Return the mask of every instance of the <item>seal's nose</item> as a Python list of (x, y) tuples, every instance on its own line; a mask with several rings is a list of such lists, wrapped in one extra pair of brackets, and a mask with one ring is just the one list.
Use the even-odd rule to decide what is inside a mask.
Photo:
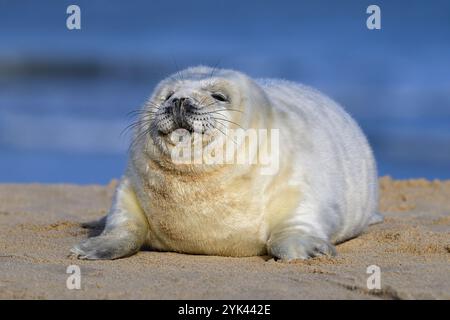
[(175, 121), (177, 122), (179, 126), (183, 126), (185, 121), (184, 122), (185, 113), (190, 111), (192, 107), (192, 104), (191, 99), (184, 97), (174, 97), (171, 103)]
[(173, 98), (172, 101), (172, 107), (175, 109), (182, 109), (180, 108), (186, 109), (190, 108), (192, 104), (190, 99), (188, 98), (183, 97), (179, 98)]

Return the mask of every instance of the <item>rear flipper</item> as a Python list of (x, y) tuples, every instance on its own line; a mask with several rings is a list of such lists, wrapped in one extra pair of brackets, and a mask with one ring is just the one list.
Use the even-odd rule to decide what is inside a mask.
[(369, 221), (369, 225), (371, 225), (381, 223), (384, 221), (384, 217), (380, 213), (376, 212), (370, 217)]
[(336, 256), (336, 250), (330, 242), (321, 238), (301, 233), (303, 232), (295, 233), (289, 232), (285, 234), (281, 233), (272, 235), (267, 244), (267, 248), (270, 255), (282, 261), (289, 261), (297, 259), (307, 259), (323, 255), (332, 256)]
[(84, 223), (81, 223), (81, 227), (87, 229), (98, 229), (102, 230), (105, 228), (107, 216), (105, 216), (98, 220), (89, 221)]

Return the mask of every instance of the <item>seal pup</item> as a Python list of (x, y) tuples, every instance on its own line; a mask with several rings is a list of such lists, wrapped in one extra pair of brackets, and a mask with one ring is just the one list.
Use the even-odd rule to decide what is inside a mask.
[[(71, 251), (80, 259), (116, 259), (134, 254), (144, 246), (157, 250), (194, 254), (234, 256), (270, 255), (280, 260), (305, 259), (321, 255), (332, 255), (336, 253), (334, 245), (358, 235), (371, 223), (380, 222), (383, 218), (377, 213), (378, 185), (375, 160), (366, 138), (354, 120), (336, 103), (316, 90), (293, 82), (272, 79), (254, 80), (241, 72), (200, 66), (184, 70), (162, 81), (139, 113), (126, 171), (119, 183), (102, 234), (80, 242)], [(194, 137), (199, 134), (206, 138), (196, 145), (201, 151), (219, 140), (221, 144), (235, 145), (234, 155), (249, 154), (253, 160), (262, 149), (277, 145), (277, 172), (269, 174), (262, 172), (267, 167), (256, 161), (249, 163), (231, 163), (177, 162), (172, 155), (182, 137), (188, 137), (188, 145), (194, 145)], [(226, 132), (240, 128), (247, 130), (263, 129), (278, 132), (278, 141), (269, 138), (236, 143)]]

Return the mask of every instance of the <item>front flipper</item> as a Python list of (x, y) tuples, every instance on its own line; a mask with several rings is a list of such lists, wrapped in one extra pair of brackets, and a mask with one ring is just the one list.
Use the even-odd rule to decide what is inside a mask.
[(125, 234), (121, 236), (113, 232), (105, 235), (103, 232), (102, 235), (84, 240), (70, 250), (77, 258), (82, 259), (94, 260), (103, 259), (110, 259), (110, 260), (119, 258), (129, 256), (139, 251), (139, 250), (142, 245), (138, 238), (131, 234)]
[(106, 219), (106, 224), (102, 233), (98, 236), (84, 240), (70, 250), (75, 256), (81, 259), (115, 259), (128, 256), (138, 252), (147, 239), (149, 227), (145, 214), (139, 206), (138, 201), (134, 192), (130, 186), (127, 178), (123, 178), (116, 191), (111, 210)]
[(307, 259), (322, 255), (335, 256), (336, 252), (335, 247), (328, 241), (315, 236), (304, 234), (300, 231), (296, 232), (289, 231), (285, 233), (281, 231), (271, 236), (267, 243), (267, 247), (269, 254), (283, 261), (288, 261), (298, 259)]

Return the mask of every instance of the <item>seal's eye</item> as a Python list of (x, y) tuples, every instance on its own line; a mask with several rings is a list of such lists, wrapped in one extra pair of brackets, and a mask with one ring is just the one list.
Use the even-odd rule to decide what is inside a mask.
[(172, 97), (174, 93), (175, 92), (171, 92), (165, 97), (165, 101), (166, 101)]
[(220, 93), (214, 93), (210, 95), (215, 99), (219, 101), (224, 102), (228, 101), (228, 99), (224, 94)]

